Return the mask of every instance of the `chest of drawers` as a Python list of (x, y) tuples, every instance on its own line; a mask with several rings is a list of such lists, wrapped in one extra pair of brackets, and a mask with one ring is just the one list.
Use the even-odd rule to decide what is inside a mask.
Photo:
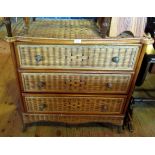
[(25, 36), (19, 36), (7, 38), (10, 44), (20, 91), (21, 101), (19, 105), (24, 125), (35, 122), (52, 122), (79, 123), (96, 122), (111, 123), (119, 126), (123, 126), (125, 117), (126, 117), (132, 94), (143, 56), (149, 44), (152, 44), (152, 40), (147, 38), (99, 38), (96, 33), (95, 39), (90, 38), (80, 39), (73, 39), (75, 36), (68, 38), (53, 38), (53, 36), (46, 38), (43, 36), (38, 37), (38, 33), (36, 30), (37, 37), (34, 36), (30, 29), (29, 34)]

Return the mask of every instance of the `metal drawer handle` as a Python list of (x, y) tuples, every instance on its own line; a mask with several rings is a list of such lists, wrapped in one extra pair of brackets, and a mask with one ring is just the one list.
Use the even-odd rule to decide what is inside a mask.
[(116, 57), (114, 57), (112, 58), (112, 62), (118, 63), (120, 59), (119, 58), (117, 55)]
[(38, 83), (38, 88), (40, 88), (40, 89), (45, 87), (46, 86), (46, 82), (40, 81)]
[(108, 88), (112, 88), (112, 83), (107, 83), (106, 86)]
[(108, 109), (107, 105), (102, 105), (101, 107), (101, 111), (104, 112), (106, 112)]
[(47, 106), (45, 103), (41, 103), (39, 106), (39, 111), (43, 111)]
[(39, 63), (41, 61), (43, 61), (43, 56), (40, 55), (36, 55), (35, 58), (36, 62)]

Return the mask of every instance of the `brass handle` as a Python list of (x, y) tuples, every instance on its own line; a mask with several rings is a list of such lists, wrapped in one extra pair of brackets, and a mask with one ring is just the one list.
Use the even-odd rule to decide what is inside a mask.
[(112, 88), (112, 83), (107, 83), (106, 86), (108, 88)]
[(47, 105), (43, 103), (39, 105), (39, 110), (42, 111), (47, 107)]
[(46, 86), (46, 82), (40, 81), (38, 83), (38, 88), (40, 88), (40, 89), (45, 87)]
[(43, 56), (40, 55), (36, 55), (35, 58), (36, 62), (39, 63), (41, 61), (43, 61)]
[(107, 105), (102, 105), (101, 107), (101, 111), (104, 112), (106, 112), (108, 109)]
[(119, 57), (117, 56), (112, 58), (112, 62), (118, 63), (119, 61)]

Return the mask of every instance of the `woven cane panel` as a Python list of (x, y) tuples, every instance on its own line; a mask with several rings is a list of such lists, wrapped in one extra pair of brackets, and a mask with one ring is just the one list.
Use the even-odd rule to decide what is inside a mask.
[(34, 91), (39, 92), (55, 92), (74, 93), (72, 92), (81, 93), (127, 93), (129, 86), (131, 78), (131, 74), (86, 74), (66, 73), (21, 73), (24, 90), (25, 91), (30, 92)]
[(105, 97), (81, 96), (72, 96), (68, 97), (64, 96), (54, 97), (42, 97), (44, 96), (39, 97), (31, 96), (27, 96), (29, 97), (24, 97), (24, 98), (28, 112), (40, 112), (44, 113), (48, 112), (59, 113), (75, 113), (100, 114), (119, 114), (123, 111), (122, 110), (124, 103), (124, 98)]
[(23, 115), (23, 119), (24, 123), (27, 123), (40, 122), (38, 121), (43, 122), (50, 122), (48, 121), (57, 122), (62, 122), (76, 124), (74, 123), (79, 123), (96, 122), (102, 122), (111, 123), (117, 125), (123, 125), (123, 119), (125, 118), (121, 117), (114, 117), (98, 115), (70, 115), (54, 114), (28, 114), (24, 113)]
[(21, 29), (22, 27), (19, 29), (14, 29), (14, 30), (13, 34), (17, 36), (32, 37), (52, 38), (67, 39), (100, 39), (101, 37), (98, 31), (96, 24), (93, 20), (84, 19), (80, 20), (75, 20), (76, 19), (72, 20), (36, 20), (35, 22), (31, 22), (30, 26), (29, 24), (29, 29), (27, 35), (24, 30), (25, 29)]
[(111, 46), (97, 45), (64, 45), (17, 45), (20, 62), (20, 67), (25, 68), (37, 67), (38, 68), (50, 68), (59, 69), (57, 68), (66, 69), (88, 69), (109, 70), (133, 70), (139, 49), (139, 46), (119, 46), (115, 45)]

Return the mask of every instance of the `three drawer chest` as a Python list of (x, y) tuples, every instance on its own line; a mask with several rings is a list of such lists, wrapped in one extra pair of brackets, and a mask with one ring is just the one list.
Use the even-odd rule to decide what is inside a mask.
[(30, 24), (27, 34), (22, 32), (24, 31), (17, 30), (12, 33), (16, 33), (11, 37), (7, 37), (8, 43), (9, 41), (20, 91), (20, 99), (19, 107), (24, 126), (25, 126), (34, 122), (53, 122), (76, 123), (82, 123), (95, 122), (108, 123), (116, 125), (120, 128), (125, 124), (126, 116), (127, 118), (131, 99), (137, 77), (144, 54), (150, 44), (152, 44), (152, 39), (147, 37), (141, 38), (101, 38), (94, 25), (90, 20), (86, 20), (67, 20), (35, 21)]

